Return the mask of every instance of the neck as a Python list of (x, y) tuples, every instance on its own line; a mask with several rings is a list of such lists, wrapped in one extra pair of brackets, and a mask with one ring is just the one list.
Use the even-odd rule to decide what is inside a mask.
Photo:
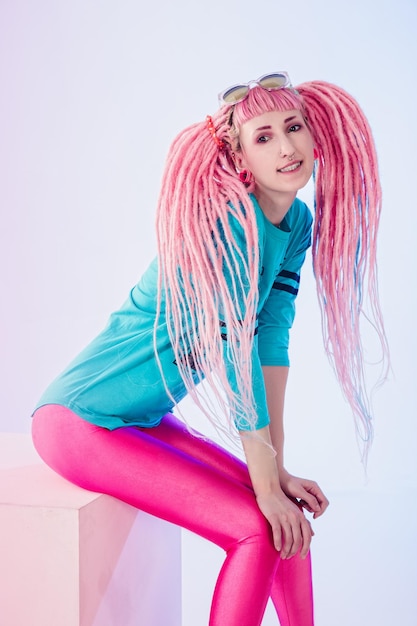
[(292, 204), (296, 196), (296, 193), (283, 193), (279, 192), (267, 193), (262, 189), (256, 188), (255, 193), (258, 203), (267, 219), (277, 226), (281, 223)]

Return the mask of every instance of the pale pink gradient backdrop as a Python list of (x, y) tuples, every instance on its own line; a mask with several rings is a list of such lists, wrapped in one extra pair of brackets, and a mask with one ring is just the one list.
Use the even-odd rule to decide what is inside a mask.
[[(217, 109), (216, 94), (229, 84), (248, 80), (274, 69), (289, 69), (295, 83), (315, 78), (337, 82), (357, 96), (372, 123), (380, 160), (384, 197), (379, 256), (381, 293), (395, 374), (375, 396), (376, 436), (366, 483), (360, 466), (351, 418), (323, 354), (314, 285), (309, 259), (304, 271), (291, 353), (293, 363), (287, 401), (287, 463), (291, 471), (316, 478), (334, 501), (325, 518), (317, 522), (314, 550), (318, 626), (360, 626), (417, 625), (417, 550), (415, 536), (417, 406), (414, 379), (416, 346), (415, 173), (416, 120), (415, 41), (417, 5), (411, 0), (389, 1), (355, 0), (344, 5), (323, 0), (288, 3), (214, 0), (206, 5), (194, 5), (185, 1), (152, 3), (67, 0), (0, 1), (0, 237), (2, 304), (0, 309), (2, 364), (0, 431), (29, 432), (31, 409), (47, 383), (106, 322), (108, 314), (121, 303), (155, 252), (154, 209), (167, 146), (179, 129)], [(184, 626), (204, 622), (219, 556), (213, 548), (184, 533), (183, 547)], [(196, 412), (195, 424), (210, 432)], [(264, 626), (277, 623), (269, 613)], [(310, 187), (302, 195), (311, 204)], [(189, 415), (195, 410), (185, 402)]]

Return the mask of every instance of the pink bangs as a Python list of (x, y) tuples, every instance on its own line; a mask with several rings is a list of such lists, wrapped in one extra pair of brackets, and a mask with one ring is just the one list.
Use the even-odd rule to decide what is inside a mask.
[(243, 101), (236, 104), (234, 108), (233, 117), (233, 123), (236, 128), (240, 128), (242, 124), (254, 118), (267, 112), (278, 111), (280, 112), (293, 109), (304, 110), (303, 102), (301, 97), (295, 90), (286, 88), (282, 89), (269, 91), (258, 86), (250, 89), (248, 96)]

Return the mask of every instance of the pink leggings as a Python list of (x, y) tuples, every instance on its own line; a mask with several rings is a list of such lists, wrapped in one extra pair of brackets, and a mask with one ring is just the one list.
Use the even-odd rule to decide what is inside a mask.
[(281, 626), (313, 626), (313, 610), (310, 557), (302, 561), (298, 556), (282, 561), (273, 545), (269, 524), (258, 509), (245, 464), (214, 443), (194, 436), (171, 414), (166, 415), (158, 427), (150, 429), (128, 427), (112, 431), (94, 425), (82, 419), (68, 409), (57, 405), (48, 405), (37, 410), (33, 419), (33, 440), (38, 453), (51, 468), (70, 481), (88, 490), (109, 494), (142, 510), (185, 528), (215, 543), (227, 552), (215, 587), (210, 616), (210, 626), (260, 626), (269, 596), (278, 613)]

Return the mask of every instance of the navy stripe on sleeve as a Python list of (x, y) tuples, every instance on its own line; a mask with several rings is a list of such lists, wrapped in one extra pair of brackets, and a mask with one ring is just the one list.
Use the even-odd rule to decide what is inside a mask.
[(283, 270), (278, 274), (278, 278), (286, 278), (294, 282), (296, 286), (292, 286), (286, 283), (278, 281), (274, 282), (272, 287), (275, 289), (287, 292), (295, 296), (298, 294), (300, 278), (300, 275), (294, 272), (291, 272), (287, 270)]
[(273, 284), (273, 288), (278, 290), (285, 291), (291, 294), (296, 295), (298, 294), (298, 289), (284, 283), (276, 282)]
[(300, 275), (294, 272), (286, 271), (288, 270), (283, 270), (277, 275), (284, 278), (288, 278), (298, 283), (300, 282)]

